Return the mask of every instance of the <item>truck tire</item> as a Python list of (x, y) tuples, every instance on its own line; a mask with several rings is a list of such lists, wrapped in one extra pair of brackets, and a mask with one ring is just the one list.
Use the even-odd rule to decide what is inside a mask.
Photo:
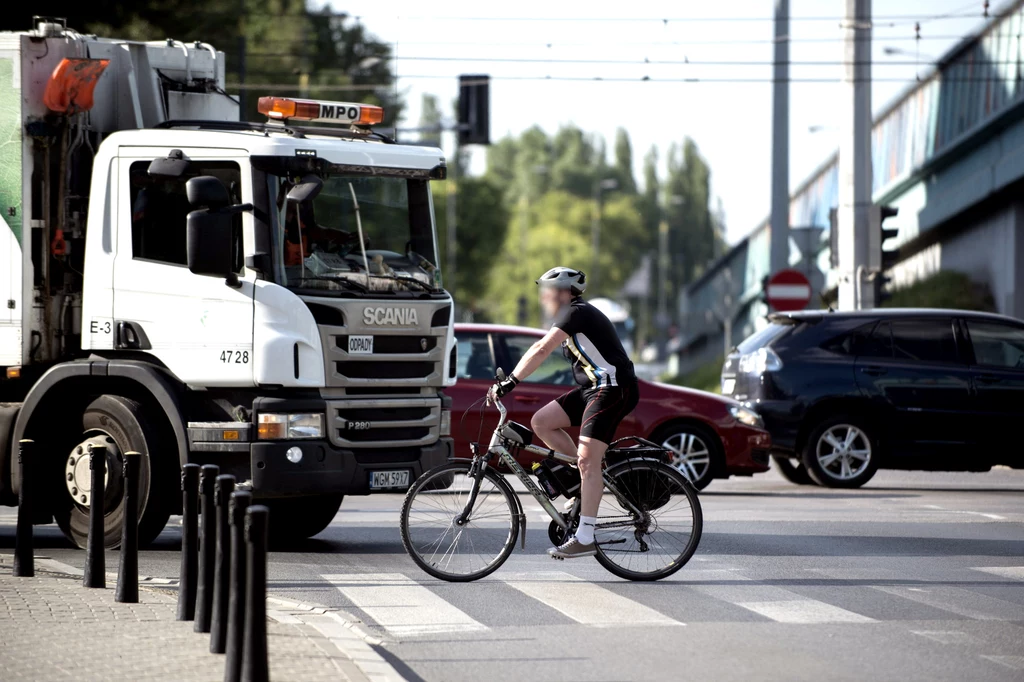
[(149, 544), (161, 533), (170, 515), (170, 508), (167, 482), (172, 479), (177, 481), (177, 463), (161, 453), (159, 436), (146, 419), (141, 405), (134, 400), (114, 395), (101, 395), (87, 405), (79, 421), (57, 439), (64, 445), (55, 452), (57, 459), (55, 469), (58, 475), (54, 516), (59, 527), (69, 541), (81, 548), (87, 545), (89, 508), (94, 501), (88, 498), (88, 489), (91, 485), (87, 449), (88, 444), (105, 444), (108, 449), (104, 507), (104, 547), (111, 548), (119, 547), (123, 515), (123, 452), (136, 451), (143, 455), (140, 467), (138, 536), (140, 547)]
[(259, 502), (266, 505), (270, 508), (269, 529), (272, 544), (280, 545), (290, 540), (311, 538), (326, 529), (337, 514), (343, 499), (343, 495), (326, 495), (315, 497), (272, 499)]

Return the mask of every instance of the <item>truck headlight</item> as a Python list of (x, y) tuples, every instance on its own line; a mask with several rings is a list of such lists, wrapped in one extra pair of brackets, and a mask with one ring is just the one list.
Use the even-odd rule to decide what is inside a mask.
[(273, 440), (319, 438), (323, 438), (323, 415), (318, 413), (314, 414), (277, 414), (261, 413), (258, 417), (258, 440)]
[(729, 411), (736, 420), (745, 425), (756, 428), (763, 429), (764, 425), (762, 418), (754, 411), (741, 406), (730, 406)]
[(440, 419), (439, 434), (441, 436), (451, 436), (451, 411), (447, 409), (441, 409)]

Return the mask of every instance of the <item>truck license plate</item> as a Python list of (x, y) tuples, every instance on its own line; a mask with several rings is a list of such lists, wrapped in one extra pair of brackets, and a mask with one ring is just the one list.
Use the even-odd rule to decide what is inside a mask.
[(409, 482), (410, 474), (409, 470), (390, 470), (388, 471), (374, 471), (370, 472), (370, 490), (401, 488), (404, 489), (409, 487)]
[(348, 354), (373, 354), (374, 337), (371, 335), (350, 335), (348, 338)]

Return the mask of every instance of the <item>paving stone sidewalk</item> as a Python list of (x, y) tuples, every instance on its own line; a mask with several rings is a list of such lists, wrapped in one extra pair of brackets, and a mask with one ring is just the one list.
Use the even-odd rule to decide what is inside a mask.
[[(222, 681), (225, 656), (209, 653), (209, 635), (193, 633), (193, 622), (176, 622), (176, 596), (173, 591), (142, 585), (138, 604), (121, 604), (114, 601), (115, 581), (108, 578), (107, 589), (82, 588), (80, 576), (40, 568), (38, 560), (35, 578), (14, 578), (10, 555), (0, 556), (0, 680), (42, 682), (73, 679), (79, 682), (129, 680)], [(269, 600), (268, 641), (271, 680), (363, 682), (389, 682), (402, 679), (380, 656), (336, 617), (312, 608)]]

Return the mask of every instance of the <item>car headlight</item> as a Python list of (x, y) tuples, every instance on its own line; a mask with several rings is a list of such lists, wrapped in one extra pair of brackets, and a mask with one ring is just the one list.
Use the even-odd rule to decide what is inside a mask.
[(736, 420), (745, 425), (752, 427), (764, 429), (764, 424), (762, 418), (754, 411), (741, 406), (730, 406), (729, 411)]
[(277, 414), (261, 413), (258, 417), (258, 440), (271, 440), (323, 438), (323, 415), (318, 413), (314, 414)]
[(782, 361), (774, 351), (769, 348), (762, 347), (752, 352), (740, 356), (738, 360), (737, 366), (739, 373), (757, 375), (767, 372), (779, 371), (782, 367)]
[(439, 434), (441, 436), (451, 436), (451, 411), (447, 409), (441, 409), (440, 419)]

